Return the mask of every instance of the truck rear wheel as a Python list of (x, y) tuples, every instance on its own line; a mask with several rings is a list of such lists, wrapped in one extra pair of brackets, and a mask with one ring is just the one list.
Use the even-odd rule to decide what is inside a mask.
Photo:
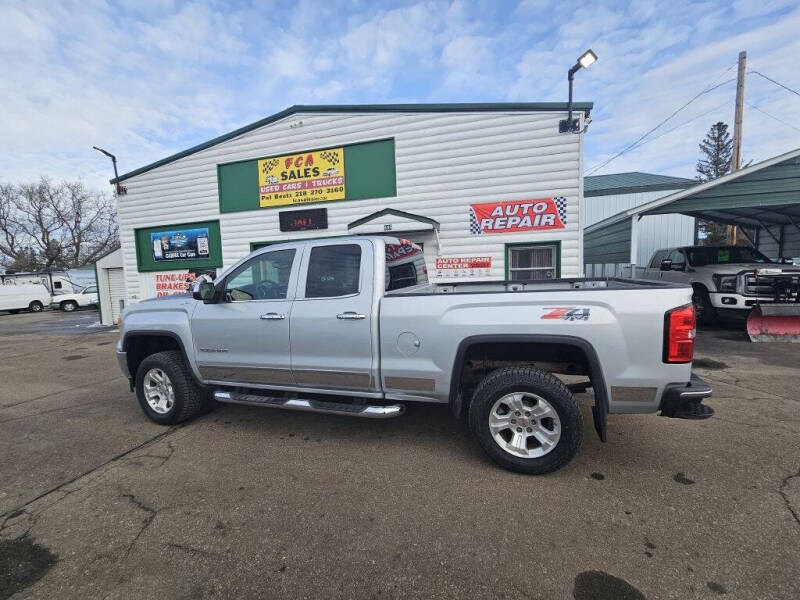
[(203, 409), (207, 396), (206, 390), (195, 381), (180, 352), (176, 351), (164, 351), (146, 357), (139, 366), (136, 377), (136, 394), (141, 407), (148, 418), (157, 423), (167, 425), (179, 423), (198, 415)]
[(41, 312), (43, 309), (43, 303), (37, 300), (35, 300), (30, 303), (28, 308), (32, 312)]
[(583, 436), (583, 419), (576, 401), (564, 384), (550, 373), (531, 367), (508, 367), (493, 372), (482, 381), (475, 391), (469, 409), (470, 429), (485, 452), (501, 467), (524, 474), (544, 474), (558, 470), (570, 461), (580, 447)]

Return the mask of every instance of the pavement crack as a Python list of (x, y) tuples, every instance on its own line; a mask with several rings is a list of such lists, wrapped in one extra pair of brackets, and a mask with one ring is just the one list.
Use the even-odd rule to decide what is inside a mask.
[(178, 549), (183, 550), (190, 553), (204, 556), (213, 557), (217, 558), (222, 556), (220, 554), (197, 548), (186, 545), (175, 543), (168, 543), (167, 546)]
[(11, 422), (30, 418), (50, 413), (61, 411), (108, 402), (103, 398), (102, 400), (93, 401), (85, 403), (66, 406), (42, 411), (0, 421), (0, 425)]
[(105, 377), (104, 379), (98, 380), (82, 385), (70, 388), (62, 389), (37, 397), (24, 400), (11, 404), (0, 406), (0, 411), (5, 410), (25, 404), (33, 402), (77, 390), (112, 381)]
[(788, 509), (797, 525), (800, 526), (800, 515), (793, 506), (786, 492), (786, 489), (792, 479), (800, 478), (800, 468), (796, 473), (787, 475), (782, 481), (778, 491), (782, 498), (787, 509)]
[(143, 448), (166, 437), (171, 435), (179, 429), (187, 425), (186, 423), (173, 426), (131, 448), (112, 457), (106, 461), (39, 494), (33, 498), (24, 502), (20, 505), (0, 514), (0, 518), (6, 519), (9, 515), (22, 510), (41, 499), (61, 490), (65, 495), (57, 501), (60, 501), (71, 493), (78, 490), (64, 490), (64, 488), (108, 465), (118, 461)]
[(147, 515), (137, 533), (127, 548), (122, 560), (126, 560), (140, 537), (151, 524), (159, 512), (157, 509), (151, 507), (140, 500), (132, 493), (126, 493), (121, 495), (137, 508), (147, 513)]

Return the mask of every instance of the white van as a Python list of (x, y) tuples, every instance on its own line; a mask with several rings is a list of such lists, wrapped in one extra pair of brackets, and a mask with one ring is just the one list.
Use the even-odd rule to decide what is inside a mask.
[(7, 284), (5, 285), (0, 285), (0, 310), (5, 310), (15, 313), (25, 310), (29, 310), (32, 312), (38, 312), (42, 311), (44, 307), (50, 304), (51, 298), (47, 289), (42, 284), (28, 284), (12, 285)]

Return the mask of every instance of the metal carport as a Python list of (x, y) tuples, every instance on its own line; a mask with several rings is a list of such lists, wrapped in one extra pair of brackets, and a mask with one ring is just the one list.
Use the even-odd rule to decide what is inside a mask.
[(640, 219), (650, 215), (677, 213), (733, 225), (755, 227), (757, 232), (756, 238), (751, 240), (762, 252), (771, 257), (800, 256), (800, 148), (728, 174), (713, 181), (705, 182), (617, 214), (584, 229), (584, 261), (586, 265), (602, 263), (618, 266), (624, 263), (635, 266), (643, 266), (651, 257), (637, 257), (637, 230)]

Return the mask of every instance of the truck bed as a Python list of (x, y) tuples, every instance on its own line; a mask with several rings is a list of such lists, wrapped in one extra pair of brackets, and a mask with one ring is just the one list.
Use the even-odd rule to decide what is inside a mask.
[(623, 289), (627, 290), (655, 288), (659, 289), (688, 287), (686, 285), (672, 282), (635, 279), (609, 278), (562, 278), (562, 279), (527, 281), (515, 280), (471, 282), (434, 283), (404, 288), (394, 291), (387, 292), (386, 295), (419, 295), (481, 293), (526, 292), (532, 292), (607, 289)]

